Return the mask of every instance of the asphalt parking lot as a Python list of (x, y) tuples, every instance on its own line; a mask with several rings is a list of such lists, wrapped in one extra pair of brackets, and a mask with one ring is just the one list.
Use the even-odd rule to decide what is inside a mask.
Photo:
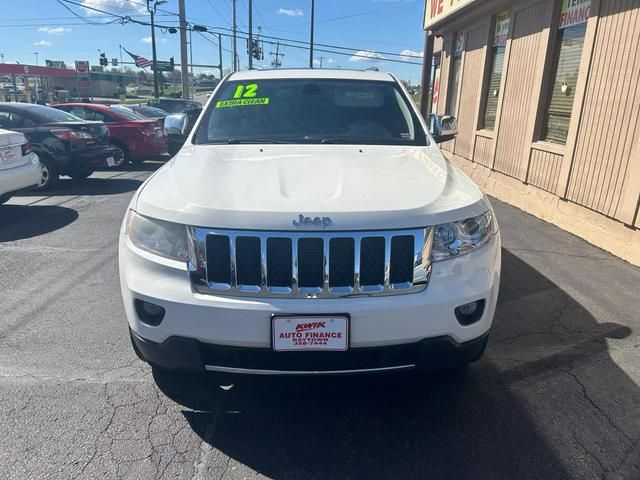
[(346, 479), (396, 478), (453, 479), (640, 479), (640, 270), (547, 223), (494, 200), (503, 236), (503, 273), (500, 302), (486, 356), (463, 373), (314, 379), (238, 379), (158, 374), (136, 359), (130, 345), (120, 296), (117, 266), (117, 242), (119, 226), (132, 193), (161, 162), (150, 162), (124, 170), (99, 172), (83, 183), (62, 179), (60, 188), (46, 196), (22, 195), (0, 209), (0, 477), (14, 479), (43, 478)]

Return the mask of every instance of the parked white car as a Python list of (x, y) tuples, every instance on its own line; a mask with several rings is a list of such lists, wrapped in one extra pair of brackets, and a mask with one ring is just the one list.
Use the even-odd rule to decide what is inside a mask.
[[(234, 72), (220, 83), (180, 152), (146, 181), (134, 195), (122, 225), (119, 248), (121, 288), (134, 349), (142, 359), (163, 368), (258, 374), (325, 374), (379, 372), (424, 368), (456, 367), (479, 359), (485, 348), (498, 297), (501, 257), (499, 229), (489, 200), (467, 176), (444, 158), (419, 111), (398, 79), (389, 74), (325, 69)], [(436, 117), (432, 123), (437, 135), (454, 135), (453, 119)]]
[(22, 133), (0, 129), (0, 204), (4, 203), (10, 199), (13, 194), (21, 190), (37, 186), (40, 181), (42, 174), (39, 159), (37, 154), (31, 151), (31, 147), (26, 138)]

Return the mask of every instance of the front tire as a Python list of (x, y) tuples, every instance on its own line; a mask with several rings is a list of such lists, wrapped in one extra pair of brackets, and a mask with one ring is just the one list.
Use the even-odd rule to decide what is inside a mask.
[(40, 163), (42, 171), (41, 180), (35, 190), (40, 191), (51, 189), (58, 183), (59, 179), (59, 172), (55, 164), (51, 158), (41, 155), (40, 156)]

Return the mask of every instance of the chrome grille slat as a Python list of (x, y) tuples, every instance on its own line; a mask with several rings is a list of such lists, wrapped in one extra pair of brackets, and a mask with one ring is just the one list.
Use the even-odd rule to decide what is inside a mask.
[[(428, 283), (431, 271), (431, 246), (433, 233), (431, 228), (387, 231), (329, 232), (322, 231), (296, 232), (277, 231), (271, 232), (216, 229), (212, 228), (189, 227), (190, 254), (189, 271), (194, 291), (206, 294), (236, 296), (298, 298), (341, 298), (353, 296), (375, 296), (414, 293), (424, 290)], [(299, 251), (298, 242), (302, 239), (318, 239), (322, 241), (322, 275), (321, 284), (299, 287), (299, 254), (307, 254)], [(237, 237), (251, 237), (259, 240), (260, 285), (238, 285), (238, 255), (242, 254), (237, 247)], [(229, 243), (229, 284), (211, 282), (208, 278), (209, 262), (216, 255), (207, 256), (207, 238), (210, 236), (225, 237)], [(269, 268), (274, 268), (273, 260), (270, 261), (268, 242), (270, 238), (290, 240), (290, 261), (291, 283), (288, 287), (281, 284), (289, 277), (286, 273), (280, 273), (280, 284), (271, 285), (269, 281)], [(342, 274), (342, 279), (337, 286), (331, 286), (331, 239), (346, 238), (353, 240), (353, 249), (336, 249), (335, 266), (341, 261), (349, 265), (353, 257), (353, 281), (351, 285), (344, 285), (344, 278), (350, 278), (350, 271)], [(377, 237), (377, 248), (369, 254), (369, 260), (373, 258), (380, 269), (376, 275), (382, 275), (382, 265), (384, 264), (383, 284), (362, 285), (362, 240)], [(403, 281), (409, 277), (407, 250), (410, 246), (410, 240), (392, 242), (393, 237), (413, 236), (413, 281)], [(392, 271), (398, 258), (402, 258), (403, 274), (399, 276), (394, 274), (394, 278), (402, 283), (391, 284)], [(316, 250), (312, 251), (311, 263), (306, 259), (305, 268), (319, 268), (318, 262), (320, 245), (316, 245)], [(289, 255), (289, 247), (279, 249), (281, 257)], [(392, 250), (394, 244), (403, 246), (403, 250)], [(257, 269), (251, 281), (257, 280)], [(383, 259), (382, 255), (382, 239), (384, 243)], [(314, 270), (319, 281), (318, 270)], [(252, 248), (254, 257), (257, 250)]]

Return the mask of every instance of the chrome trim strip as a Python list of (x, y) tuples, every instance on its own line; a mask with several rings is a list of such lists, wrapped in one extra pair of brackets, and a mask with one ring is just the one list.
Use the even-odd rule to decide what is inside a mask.
[(391, 288), (390, 282), (391, 262), (391, 244), (392, 236), (386, 235), (385, 234), (384, 241), (384, 290), (390, 290)]
[(237, 277), (236, 254), (236, 234), (229, 234), (228, 239), (229, 237), (230, 251), (230, 273), (231, 289), (237, 287)]
[[(254, 297), (295, 298), (345, 298), (363, 296), (379, 296), (415, 293), (425, 290), (431, 273), (431, 255), (433, 232), (432, 227), (406, 230), (344, 232), (340, 231), (311, 231), (305, 232), (232, 230), (195, 227), (188, 227), (188, 233), (190, 260), (188, 264), (193, 290), (202, 294)], [(298, 241), (302, 238), (321, 238), (323, 242), (323, 282), (321, 286), (300, 288), (298, 274)], [(331, 238), (352, 238), (354, 242), (354, 286), (330, 288), (330, 242)], [(260, 238), (261, 285), (237, 285), (236, 239), (239, 235)], [(291, 260), (292, 282), (291, 287), (277, 287), (268, 285), (268, 263), (267, 238), (288, 238), (291, 242)], [(369, 237), (383, 237), (385, 241), (385, 250), (384, 257), (385, 267), (384, 284), (362, 286), (360, 277), (361, 247), (362, 239)], [(231, 284), (220, 284), (208, 281), (207, 276), (206, 240), (208, 235), (228, 236), (230, 245)], [(413, 281), (390, 285), (391, 256), (391, 239), (396, 236), (410, 235), (414, 237), (414, 266)]]
[(261, 272), (261, 288), (262, 292), (266, 292), (268, 290), (267, 267), (267, 237), (262, 236), (258, 239), (260, 239), (260, 250)]
[(364, 369), (342, 370), (320, 371), (301, 371), (279, 370), (250, 369), (242, 368), (209, 365), (205, 365), (205, 370), (210, 371), (224, 373), (263, 375), (329, 375), (352, 374), (380, 373), (398, 371), (405, 371), (415, 369), (416, 364), (408, 364), (399, 366)]

